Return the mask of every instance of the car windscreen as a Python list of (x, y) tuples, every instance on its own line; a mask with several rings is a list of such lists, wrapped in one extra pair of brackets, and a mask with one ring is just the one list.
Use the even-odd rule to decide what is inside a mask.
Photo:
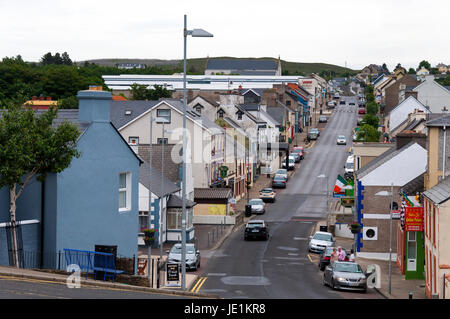
[(262, 201), (256, 200), (251, 200), (249, 203), (249, 205), (261, 205)]
[(342, 135), (337, 138), (341, 139), (345, 139), (345, 136), (342, 136)]
[(264, 224), (262, 223), (248, 223), (247, 228), (263, 228), (264, 226)]
[(352, 263), (336, 263), (334, 266), (334, 270), (338, 272), (344, 272), (357, 273), (361, 273), (363, 272), (361, 268), (358, 264)]
[(276, 171), (276, 174), (287, 174), (287, 171), (284, 169), (280, 169)]
[(264, 193), (271, 193), (274, 191), (271, 189), (262, 189), (261, 192)]
[(302, 153), (302, 150), (298, 149), (295, 149), (290, 152), (292, 153), (297, 153), (295, 154)]
[(284, 181), (285, 179), (285, 177), (281, 176), (275, 176), (274, 179), (274, 181)]
[[(171, 249), (170, 253), (179, 254), (181, 254), (182, 250), (182, 246), (175, 246)], [(194, 254), (195, 252), (194, 246), (186, 246), (186, 253), (189, 254)]]
[(313, 237), (313, 239), (327, 241), (331, 241), (331, 235), (327, 234), (320, 233), (316, 233)]
[(346, 164), (346, 168), (349, 169), (353, 169), (354, 167), (354, 163), (352, 162), (347, 162)]

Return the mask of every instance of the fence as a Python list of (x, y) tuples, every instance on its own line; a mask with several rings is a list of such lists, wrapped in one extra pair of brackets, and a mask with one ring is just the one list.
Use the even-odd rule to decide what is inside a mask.
[[(42, 253), (39, 251), (25, 251), (21, 250), (18, 251), (19, 257), (19, 264), (20, 268), (33, 269), (46, 269), (51, 270), (66, 271), (68, 266), (66, 262), (65, 256), (63, 251), (59, 251), (54, 253)], [(117, 255), (116, 260), (116, 268), (125, 271), (125, 274), (131, 275), (135, 275), (135, 268), (137, 260), (136, 256), (128, 257)], [(10, 261), (10, 266), (14, 266), (14, 264)]]

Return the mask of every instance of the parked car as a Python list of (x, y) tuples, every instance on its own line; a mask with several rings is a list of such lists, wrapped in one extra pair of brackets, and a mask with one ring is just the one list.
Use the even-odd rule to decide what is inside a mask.
[(267, 223), (263, 220), (252, 220), (248, 222), (247, 222), (244, 233), (244, 240), (247, 240), (251, 238), (261, 238), (265, 240), (269, 239), (269, 228)]
[(327, 103), (327, 107), (330, 108), (335, 108), (336, 104), (337, 104), (336, 101), (330, 101)]
[(339, 135), (337, 138), (337, 145), (346, 145), (346, 137), (343, 135)]
[(340, 94), (337, 92), (336, 92), (333, 97), (335, 99), (339, 99), (340, 98)]
[[(295, 167), (295, 158), (293, 156), (289, 156), (288, 159), (288, 165), (287, 169), (289, 170), (293, 170)], [(282, 167), (285, 168), (286, 168), (286, 158), (287, 157), (283, 158), (282, 163)]]
[(311, 128), (310, 132), (315, 132), (319, 137), (320, 135), (320, 130), (317, 128)]
[(338, 289), (359, 290), (367, 293), (367, 279), (360, 265), (354, 262), (335, 261), (330, 265), (325, 268), (323, 279), (323, 284), (331, 287), (334, 289)]
[(292, 152), (291, 152), (289, 156), (293, 156), (294, 157), (294, 161), (295, 163), (299, 163), (301, 159), (300, 154)]
[(346, 101), (344, 100), (340, 100), (339, 105), (346, 105)]
[(308, 248), (310, 252), (316, 252), (320, 253), (321, 252), (327, 247), (331, 247), (335, 245), (335, 241), (332, 234), (328, 232), (317, 232), (312, 236), (310, 236), (310, 240), (309, 243)]
[(364, 108), (359, 108), (358, 110), (358, 114), (366, 114), (366, 109)]
[[(201, 266), (200, 259), (201, 261), (200, 250), (196, 249), (195, 244), (187, 243), (186, 246), (186, 268), (196, 270)], [(168, 263), (181, 263), (182, 244), (177, 242), (170, 250), (165, 252), (168, 253)]]
[(264, 200), (263, 201), (267, 200), (273, 202), (275, 202), (276, 198), (276, 192), (271, 188), (265, 188), (260, 191), (260, 199)]
[(344, 177), (347, 178), (351, 178), (353, 177), (354, 169), (354, 157), (351, 155), (347, 157), (346, 163), (344, 167)]
[(355, 102), (349, 102), (349, 106), (355, 106)]
[(281, 175), (275, 175), (272, 181), (272, 187), (275, 188), (286, 188), (287, 180), (288, 179)]
[[(330, 260), (331, 254), (333, 250), (336, 247), (326, 247), (320, 254), (320, 258), (318, 266), (322, 272), (324, 270), (326, 266), (330, 264)], [(346, 254), (345, 262), (349, 260), (348, 252), (343, 249)]]
[(304, 160), (304, 148), (302, 147), (294, 147), (291, 151), (291, 153), (298, 153), (300, 156), (301, 161), (303, 158)]
[(251, 205), (251, 209), (252, 213), (259, 214), (264, 214), (265, 212), (265, 204), (262, 199), (251, 199), (248, 203), (248, 205)]
[(326, 123), (327, 121), (327, 117), (323, 115), (322, 114), (319, 118), (319, 123)]
[(317, 140), (319, 135), (316, 133), (318, 132), (310, 131), (307, 136), (308, 139), (311, 140)]
[(288, 179), (288, 173), (286, 169), (279, 169), (275, 172), (275, 176), (280, 176), (278, 175), (285, 177), (287, 181)]

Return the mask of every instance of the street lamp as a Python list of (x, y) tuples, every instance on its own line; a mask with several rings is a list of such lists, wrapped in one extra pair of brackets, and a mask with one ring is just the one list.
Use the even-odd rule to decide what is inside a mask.
[(329, 205), (328, 196), (329, 198), (328, 185), (329, 185), (328, 180), (328, 175), (322, 174), (316, 177), (319, 178), (326, 178), (326, 192), (327, 206), (326, 210), (327, 216), (326, 221), (327, 231), (328, 229), (329, 224), (328, 226)]
[(391, 192), (385, 191), (381, 191), (375, 194), (375, 196), (391, 196), (390, 213), (390, 230), (389, 249), (389, 264), (388, 287), (388, 293), (391, 294), (391, 269), (392, 249), (392, 219), (393, 199), (393, 183), (391, 183)]
[(182, 278), (182, 291), (186, 290), (186, 262), (185, 264), (186, 256), (186, 152), (187, 145), (186, 136), (186, 112), (187, 108), (186, 104), (186, 54), (187, 36), (189, 35), (193, 37), (213, 37), (212, 34), (202, 29), (187, 30), (187, 17), (188, 16), (184, 15), (184, 27), (183, 31), (184, 45), (183, 78), (183, 138), (182, 161), (182, 252), (181, 256)]

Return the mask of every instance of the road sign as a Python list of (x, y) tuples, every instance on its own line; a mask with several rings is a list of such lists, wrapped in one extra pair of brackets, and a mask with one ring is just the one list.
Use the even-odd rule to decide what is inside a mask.
[(395, 220), (400, 220), (401, 216), (401, 211), (399, 210), (393, 210), (392, 213), (392, 219)]

